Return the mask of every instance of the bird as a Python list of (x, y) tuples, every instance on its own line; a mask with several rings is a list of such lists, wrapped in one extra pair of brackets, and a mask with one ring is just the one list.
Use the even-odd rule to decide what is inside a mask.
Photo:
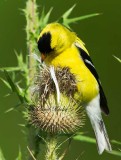
[(111, 144), (110, 144), (108, 136), (106, 129), (101, 113), (102, 111), (105, 115), (109, 115), (109, 110), (106, 97), (103, 90), (98, 74), (94, 65), (91, 59), (88, 51), (85, 46), (84, 42), (77, 36), (77, 34), (65, 26), (59, 23), (55, 22), (52, 23), (48, 24), (43, 28), (38, 37), (37, 43), (39, 51), (40, 51), (41, 55), (41, 59), (45, 64), (49, 66), (60, 67), (67, 67), (69, 68), (71, 73), (75, 75), (78, 91), (77, 98), (80, 99), (81, 103), (84, 107), (89, 118), (93, 129), (95, 134), (98, 151), (99, 154), (102, 154), (104, 150), (111, 152), (112, 150)]

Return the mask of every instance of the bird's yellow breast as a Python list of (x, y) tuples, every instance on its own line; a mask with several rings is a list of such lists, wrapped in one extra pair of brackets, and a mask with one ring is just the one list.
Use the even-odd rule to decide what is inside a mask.
[(76, 97), (81, 101), (84, 103), (86, 103), (93, 99), (99, 92), (98, 84), (96, 80), (92, 74), (89, 70), (85, 65), (83, 61), (80, 56), (80, 54), (77, 48), (73, 45), (71, 47), (67, 49), (63, 52), (57, 56), (55, 57), (54, 57), (51, 55), (46, 58), (45, 61), (46, 64), (55, 66), (55, 67), (59, 66), (60, 67), (68, 67), (70, 68), (70, 72), (74, 74), (76, 78), (77, 81), (78, 93), (76, 93)]

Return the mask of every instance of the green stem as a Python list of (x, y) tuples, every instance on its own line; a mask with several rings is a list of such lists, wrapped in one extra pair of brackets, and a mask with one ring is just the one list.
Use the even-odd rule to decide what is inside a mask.
[[(25, 11), (26, 23), (26, 31), (27, 43), (27, 47), (29, 55), (28, 59), (29, 75), (29, 85), (32, 86), (33, 84), (33, 80), (34, 76), (36, 73), (36, 62), (33, 57), (32, 54), (35, 53), (36, 45), (37, 47), (36, 40), (37, 42), (36, 34), (38, 30), (38, 25), (39, 25), (38, 21), (38, 17), (37, 8), (36, 0), (28, 0), (26, 3), (26, 7), (24, 13)], [(38, 135), (35, 130), (35, 128), (30, 125), (27, 126), (28, 130), (28, 144), (29, 142), (28, 146), (32, 153), (35, 158), (36, 158), (39, 152), (39, 142)], [(31, 101), (31, 92), (32, 91), (28, 90), (28, 96)], [(28, 157), (28, 160), (33, 160), (32, 156), (30, 154)]]
[(57, 136), (51, 135), (52, 136), (48, 136), (46, 144), (47, 150), (46, 151), (45, 160), (58, 160), (57, 153)]
[(26, 4), (26, 11), (25, 9), (26, 20), (27, 24), (26, 22), (26, 29), (27, 43), (27, 47), (29, 54), (29, 70), (30, 86), (33, 81), (34, 75), (36, 72), (36, 66), (35, 68), (36, 64), (34, 63), (36, 63), (33, 57), (32, 56), (33, 53), (35, 53), (35, 51), (37, 44), (36, 42), (37, 40), (36, 34), (38, 30), (38, 24), (39, 24), (37, 8), (36, 0), (28, 0)]

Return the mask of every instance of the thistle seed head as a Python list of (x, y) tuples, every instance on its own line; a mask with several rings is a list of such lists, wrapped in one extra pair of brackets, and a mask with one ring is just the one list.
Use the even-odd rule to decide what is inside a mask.
[(33, 93), (33, 100), (35, 105), (31, 108), (30, 113), (30, 123), (46, 132), (55, 133), (73, 133), (83, 125), (84, 125), (85, 116), (84, 112), (77, 101), (76, 99), (75, 101), (74, 94), (78, 91), (77, 89), (75, 75), (71, 74), (69, 68), (61, 68), (59, 67), (55, 69), (55, 73), (58, 83), (60, 91), (60, 101), (59, 103), (57, 102), (56, 89), (53, 79), (51, 78), (50, 71), (48, 67), (42, 69), (40, 75), (38, 75), (36, 80), (35, 83), (35, 89)]

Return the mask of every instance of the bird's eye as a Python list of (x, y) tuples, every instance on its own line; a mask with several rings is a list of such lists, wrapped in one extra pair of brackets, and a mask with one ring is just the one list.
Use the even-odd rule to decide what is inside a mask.
[(52, 51), (53, 49), (51, 47), (51, 36), (50, 32), (46, 32), (48, 33), (45, 33), (39, 38), (38, 43), (38, 48), (41, 53), (48, 53)]

